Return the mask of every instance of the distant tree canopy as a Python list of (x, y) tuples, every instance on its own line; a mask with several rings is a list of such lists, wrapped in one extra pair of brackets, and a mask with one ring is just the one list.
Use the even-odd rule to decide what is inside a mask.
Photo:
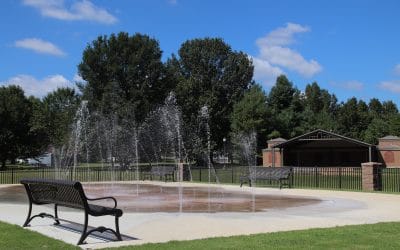
[(268, 138), (280, 137), (291, 138), (319, 128), (338, 133), (353, 138), (375, 144), (378, 142), (378, 138), (389, 134), (400, 136), (400, 115), (396, 105), (391, 101), (387, 101), (381, 102), (375, 98), (371, 99), (368, 104), (362, 100), (358, 100), (354, 97), (344, 102), (338, 103), (336, 96), (323, 89), (315, 82), (306, 85), (304, 93), (302, 93), (284, 76), (282, 75), (277, 78), (276, 83), (271, 89), (267, 95), (267, 112), (269, 115), (265, 128), (267, 129)]

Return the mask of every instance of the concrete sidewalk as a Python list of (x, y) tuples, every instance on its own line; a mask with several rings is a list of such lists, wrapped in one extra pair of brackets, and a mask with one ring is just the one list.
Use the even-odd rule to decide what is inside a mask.
[[(103, 240), (91, 237), (87, 239), (88, 244), (82, 246), (82, 248), (100, 248), (127, 245), (134, 245), (148, 243), (165, 242), (173, 240), (188, 240), (222, 236), (245, 235), (257, 233), (272, 232), (313, 228), (322, 228), (338, 226), (394, 221), (400, 221), (400, 214), (397, 210), (400, 206), (400, 195), (373, 193), (315, 190), (258, 188), (242, 188), (227, 185), (222, 187), (228, 190), (237, 190), (249, 191), (259, 194), (264, 194), (297, 197), (306, 197), (320, 199), (321, 203), (312, 205), (280, 209), (271, 209), (265, 212), (247, 213), (232, 212), (216, 213), (126, 213), (121, 217), (120, 224), (121, 233), (136, 239), (119, 242), (107, 242)], [(80, 237), (79, 233), (66, 230), (52, 225), (53, 220), (40, 218), (32, 221), (30, 229), (71, 244), (75, 245)], [(28, 206), (27, 204), (14, 204), (0, 203), (0, 220), (21, 226), (26, 218)], [(60, 217), (79, 223), (83, 223), (84, 215), (82, 211), (73, 210), (60, 210)], [(110, 215), (98, 218), (90, 217), (89, 222), (90, 226), (103, 225), (114, 228), (114, 219)], [(34, 206), (33, 213), (45, 210), (49, 213), (53, 213), (52, 207)], [(185, 183), (181, 185), (196, 186), (206, 186), (202, 184)], [(172, 182), (162, 185), (177, 185)]]

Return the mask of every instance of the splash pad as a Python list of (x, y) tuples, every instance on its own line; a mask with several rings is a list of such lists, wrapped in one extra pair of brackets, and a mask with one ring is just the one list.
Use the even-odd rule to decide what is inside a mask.
[[(174, 213), (209, 213), (232, 212), (264, 212), (270, 209), (281, 209), (316, 204), (320, 202), (318, 199), (295, 197), (276, 195), (258, 194), (254, 195), (252, 192), (246, 191), (229, 190), (219, 186), (189, 185), (176, 185), (176, 183), (143, 183), (139, 184), (127, 183), (86, 183), (84, 186), (85, 191), (89, 197), (112, 196), (117, 199), (119, 208), (126, 212), (153, 213), (161, 212)], [(25, 190), (20, 186), (9, 186), (0, 189), (1, 202), (10, 203), (26, 203)], [(137, 193), (136, 185), (139, 185), (139, 193)]]

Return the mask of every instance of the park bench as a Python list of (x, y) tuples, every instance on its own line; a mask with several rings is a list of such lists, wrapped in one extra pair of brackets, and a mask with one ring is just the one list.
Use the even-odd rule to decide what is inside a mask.
[[(85, 244), (85, 239), (92, 233), (96, 231), (102, 233), (106, 231), (112, 232), (116, 237), (118, 241), (123, 240), (119, 231), (119, 218), (123, 214), (122, 210), (117, 208), (117, 200), (113, 197), (104, 197), (91, 199), (86, 196), (81, 183), (76, 181), (57, 180), (37, 179), (22, 179), (21, 182), (25, 187), (29, 200), (29, 208), (28, 215), (23, 227), (27, 227), (32, 220), (37, 217), (46, 218), (51, 218), (55, 220), (55, 225), (59, 225), (61, 221), (71, 222), (58, 217), (58, 206), (62, 206), (71, 208), (84, 210), (85, 214), (85, 220), (82, 233), (77, 245)], [(115, 230), (101, 226), (88, 231), (88, 219), (89, 215), (97, 217), (100, 216), (110, 215), (115, 217)], [(54, 216), (46, 213), (42, 213), (32, 216), (32, 204), (39, 205), (54, 204)], [(114, 207), (109, 207), (92, 204), (89, 202), (98, 201), (101, 200), (112, 200)]]
[(154, 177), (159, 177), (160, 180), (164, 179), (166, 183), (168, 177), (174, 181), (175, 181), (175, 166), (152, 166), (152, 167), (149, 173), (146, 174), (144, 178), (146, 177), (146, 176), (150, 178), (150, 180), (153, 180)]
[(290, 188), (291, 184), (290, 182), (290, 178), (292, 173), (292, 168), (290, 167), (249, 167), (249, 171), (246, 175), (240, 176), (240, 187), (242, 187), (243, 183), (248, 182), (250, 187), (252, 186), (252, 183), (258, 180), (267, 180), (278, 181), (279, 183), (279, 188), (281, 189), (284, 185)]

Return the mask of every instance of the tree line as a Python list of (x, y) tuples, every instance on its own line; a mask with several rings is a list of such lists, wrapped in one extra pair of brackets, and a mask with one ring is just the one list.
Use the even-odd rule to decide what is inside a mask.
[[(302, 92), (283, 75), (278, 77), (275, 84), (268, 93), (264, 92), (261, 86), (253, 80), (253, 63), (244, 52), (234, 50), (220, 38), (209, 38), (189, 40), (183, 43), (177, 53), (163, 62), (161, 49), (157, 40), (146, 35), (137, 33), (133, 35), (122, 32), (108, 36), (101, 36), (87, 45), (83, 52), (82, 60), (78, 67), (79, 75), (84, 79), (84, 83), (76, 83), (79, 91), (69, 88), (60, 88), (48, 94), (43, 98), (27, 97), (19, 86), (0, 86), (0, 161), (4, 169), (7, 160), (12, 162), (17, 158), (35, 157), (47, 150), (49, 146), (56, 147), (67, 143), (76, 110), (82, 100), (88, 100), (89, 111), (126, 121), (128, 117), (133, 123), (128, 126), (139, 126), (153, 110), (162, 105), (170, 92), (174, 92), (177, 104), (182, 113), (183, 127), (187, 139), (199, 126), (199, 114), (203, 106), (208, 106), (209, 124), (213, 151), (222, 151), (225, 141), (230, 142), (235, 133), (257, 133), (257, 151), (265, 147), (268, 139), (279, 137), (290, 138), (318, 128), (327, 130), (375, 144), (378, 138), (387, 134), (400, 135), (400, 116), (396, 105), (391, 101), (380, 102), (376, 97), (367, 103), (354, 97), (339, 103), (335, 95), (322, 88), (315, 82), (308, 84)], [(188, 150), (193, 156), (199, 153), (193, 145), (199, 145), (188, 141)]]
[(290, 82), (285, 75), (281, 75), (277, 79), (275, 84), (266, 95), (260, 86), (254, 85), (234, 107), (232, 123), (232, 129), (238, 131), (247, 131), (256, 130), (259, 138), (259, 149), (265, 147), (266, 140), (279, 137), (288, 139), (318, 129), (322, 129), (373, 144), (377, 144), (379, 138), (388, 135), (400, 136), (400, 115), (396, 104), (392, 101), (380, 101), (376, 98), (370, 99), (368, 103), (353, 97), (340, 103), (335, 95), (322, 88), (315, 82), (306, 85), (305, 90), (301, 91)]

